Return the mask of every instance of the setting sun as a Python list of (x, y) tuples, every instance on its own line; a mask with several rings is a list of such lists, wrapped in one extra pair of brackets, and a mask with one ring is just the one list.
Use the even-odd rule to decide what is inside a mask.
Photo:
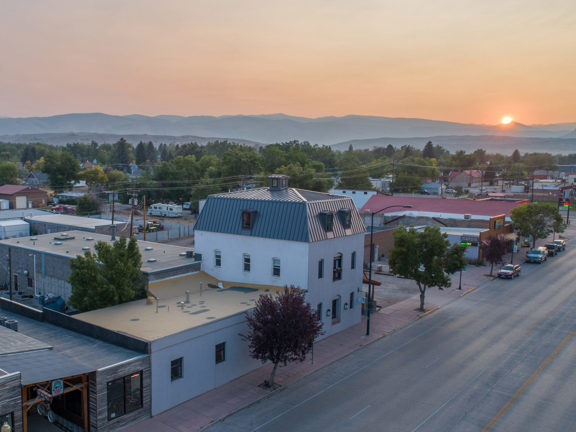
[(509, 116), (506, 116), (501, 119), (501, 123), (504, 125), (510, 124), (513, 120), (513, 118)]

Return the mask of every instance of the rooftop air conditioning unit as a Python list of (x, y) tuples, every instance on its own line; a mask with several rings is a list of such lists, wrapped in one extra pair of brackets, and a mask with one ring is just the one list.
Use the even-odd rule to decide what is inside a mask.
[(466, 220), (470, 220), (471, 218), (471, 214), (464, 214), (464, 219)]

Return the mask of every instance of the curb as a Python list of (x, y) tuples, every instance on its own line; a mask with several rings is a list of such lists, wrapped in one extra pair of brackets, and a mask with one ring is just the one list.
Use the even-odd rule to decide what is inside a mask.
[(430, 310), (423, 313), (418, 316), (418, 320), (419, 319), (431, 314), (436, 311), (440, 309), (440, 306), (436, 306)]
[(461, 297), (466, 295), (476, 290), (477, 288), (478, 287), (473, 287), (475, 288), (472, 288), (466, 291), (461, 294)]

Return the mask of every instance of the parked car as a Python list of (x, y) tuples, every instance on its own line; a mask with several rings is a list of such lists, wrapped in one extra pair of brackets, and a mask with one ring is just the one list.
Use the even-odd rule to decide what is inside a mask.
[(554, 243), (549, 243), (545, 244), (545, 246), (547, 249), (547, 255), (550, 256), (555, 256), (558, 252), (558, 246)]
[(457, 191), (454, 189), (449, 189), (451, 188), (447, 189), (446, 188), (445, 193), (450, 194), (456, 194)]
[(515, 277), (520, 276), (521, 268), (521, 266), (517, 264), (506, 264), (498, 271), (497, 276), (500, 278), (507, 278), (511, 279)]
[(526, 257), (526, 262), (533, 262), (541, 264), (543, 262), (547, 260), (548, 250), (546, 247), (536, 247), (538, 248), (531, 249), (527, 252)]
[(556, 244), (558, 247), (558, 251), (564, 251), (566, 246), (566, 244), (565, 240), (559, 239), (555, 240), (552, 243)]

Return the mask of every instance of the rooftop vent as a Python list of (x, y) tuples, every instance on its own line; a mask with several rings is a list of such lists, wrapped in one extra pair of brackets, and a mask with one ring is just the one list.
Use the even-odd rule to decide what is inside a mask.
[(144, 250), (146, 251), (150, 251), (154, 249), (153, 248), (149, 246), (147, 248), (146, 246)]
[(62, 242), (60, 241), (56, 241), (55, 240), (54, 245), (62, 245)]
[(83, 249), (81, 250), (90, 250), (90, 247), (86, 246), (85, 246), (81, 248)]
[(187, 257), (187, 252), (182, 252), (178, 254), (180, 255), (179, 256), (185, 257), (186, 255)]
[(464, 219), (466, 220), (470, 220), (471, 218), (471, 214), (464, 214)]
[(91, 237), (86, 237), (86, 241), (91, 241), (94, 239)]
[(36, 241), (37, 239), (37, 237), (32, 237), (31, 236), (30, 241)]
[(146, 262), (154, 262), (158, 261), (154, 258), (150, 258), (146, 260), (148, 261)]

